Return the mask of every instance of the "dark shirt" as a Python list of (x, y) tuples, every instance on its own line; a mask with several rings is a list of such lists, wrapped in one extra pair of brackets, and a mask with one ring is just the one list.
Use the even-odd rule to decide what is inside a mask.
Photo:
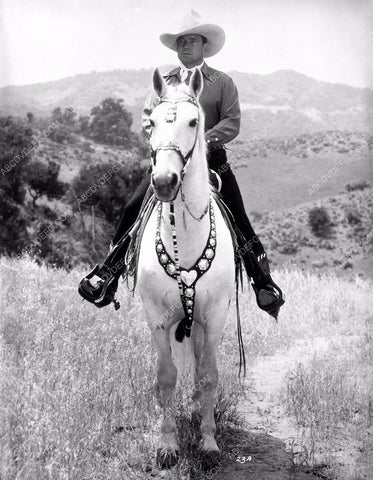
[[(232, 79), (225, 73), (212, 68), (208, 66), (205, 62), (201, 68), (203, 76), (203, 89), (199, 98), (200, 103), (205, 115), (205, 138), (208, 146), (212, 146), (227, 143), (234, 139), (239, 133), (241, 115), (237, 89)], [(146, 136), (149, 136), (150, 128), (149, 118), (154, 108), (157, 104), (158, 100), (153, 92), (148, 96), (143, 110), (142, 125)], [(180, 72), (180, 66), (164, 74), (163, 74), (166, 84), (175, 86), (181, 83)]]

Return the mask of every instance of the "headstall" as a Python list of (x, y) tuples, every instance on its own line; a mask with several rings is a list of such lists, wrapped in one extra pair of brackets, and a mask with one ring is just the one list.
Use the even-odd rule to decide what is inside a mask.
[[(196, 132), (195, 140), (192, 147), (189, 152), (184, 156), (179, 145), (175, 142), (161, 143), (156, 147), (151, 149), (151, 154), (152, 164), (155, 165), (157, 153), (162, 150), (172, 150), (177, 152), (181, 158), (183, 164), (183, 168), (181, 174), (181, 180), (183, 180), (187, 166), (193, 154), (196, 145), (197, 137), (198, 133)], [(186, 96), (176, 100), (160, 99), (158, 106), (164, 103), (168, 103), (169, 107), (166, 113), (165, 121), (168, 123), (174, 123), (177, 118), (177, 103), (190, 103), (199, 108), (197, 101), (191, 96)]]

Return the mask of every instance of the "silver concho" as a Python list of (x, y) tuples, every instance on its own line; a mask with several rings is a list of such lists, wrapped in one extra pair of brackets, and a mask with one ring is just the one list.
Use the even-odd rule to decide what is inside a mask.
[(209, 263), (207, 259), (202, 259), (198, 262), (198, 266), (201, 271), (203, 271), (207, 270), (207, 269), (209, 265)]
[(208, 259), (212, 259), (214, 255), (214, 253), (213, 249), (209, 248), (208, 248), (205, 253), (205, 255), (207, 258)]
[(169, 263), (166, 268), (167, 272), (169, 275), (173, 275), (176, 271), (176, 268), (174, 264), (173, 263)]

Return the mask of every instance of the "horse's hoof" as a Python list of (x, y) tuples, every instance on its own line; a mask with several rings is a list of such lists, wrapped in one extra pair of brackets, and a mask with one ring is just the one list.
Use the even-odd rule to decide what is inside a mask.
[(178, 463), (179, 459), (179, 453), (178, 451), (171, 448), (159, 448), (157, 451), (156, 461), (157, 465), (160, 469), (169, 469), (176, 465)]
[(207, 471), (212, 469), (218, 466), (220, 462), (220, 452), (218, 451), (202, 451), (200, 455), (200, 459), (199, 459), (202, 471)]

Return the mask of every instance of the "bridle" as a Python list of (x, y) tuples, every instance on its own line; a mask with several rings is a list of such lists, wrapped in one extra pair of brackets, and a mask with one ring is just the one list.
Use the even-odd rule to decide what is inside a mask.
[[(182, 191), (182, 186), (185, 174), (191, 158), (195, 149), (198, 136), (198, 130), (196, 130), (195, 138), (192, 147), (186, 155), (183, 155), (180, 147), (177, 143), (172, 141), (165, 144), (161, 143), (156, 147), (151, 149), (152, 168), (155, 166), (157, 153), (162, 150), (171, 150), (177, 152), (182, 161), (183, 167), (181, 171), (181, 180), (174, 197), (175, 199), (180, 189), (181, 191), (181, 197), (189, 214), (197, 221), (201, 221), (208, 212), (209, 204), (208, 202), (201, 215), (197, 216), (192, 212)], [(185, 97), (175, 100), (169, 100), (162, 98), (159, 101), (158, 106), (163, 103), (167, 103), (170, 104), (169, 108), (166, 113), (165, 121), (168, 123), (174, 123), (177, 118), (177, 103), (187, 102), (197, 107), (198, 114), (196, 122), (198, 126), (200, 118), (199, 106), (195, 98), (187, 94)], [(173, 200), (171, 200), (171, 206), (173, 209)]]
[[(151, 148), (151, 154), (152, 166), (155, 166), (156, 162), (156, 157), (159, 151), (164, 150), (171, 150), (176, 152), (180, 157), (182, 161), (183, 167), (181, 173), (181, 181), (180, 186), (183, 181), (187, 167), (192, 156), (196, 145), (198, 134), (197, 130), (196, 133), (193, 145), (187, 154), (183, 155), (180, 147), (177, 143), (172, 141), (165, 144), (161, 143), (154, 148)], [(199, 106), (197, 102), (193, 97), (188, 95), (181, 99), (175, 100), (160, 99), (158, 106), (164, 103), (169, 103), (170, 106), (166, 114), (166, 119), (165, 119), (167, 123), (174, 123), (177, 117), (176, 113), (177, 103), (190, 103), (197, 107), (198, 113), (197, 122), (197, 126), (199, 121)]]

